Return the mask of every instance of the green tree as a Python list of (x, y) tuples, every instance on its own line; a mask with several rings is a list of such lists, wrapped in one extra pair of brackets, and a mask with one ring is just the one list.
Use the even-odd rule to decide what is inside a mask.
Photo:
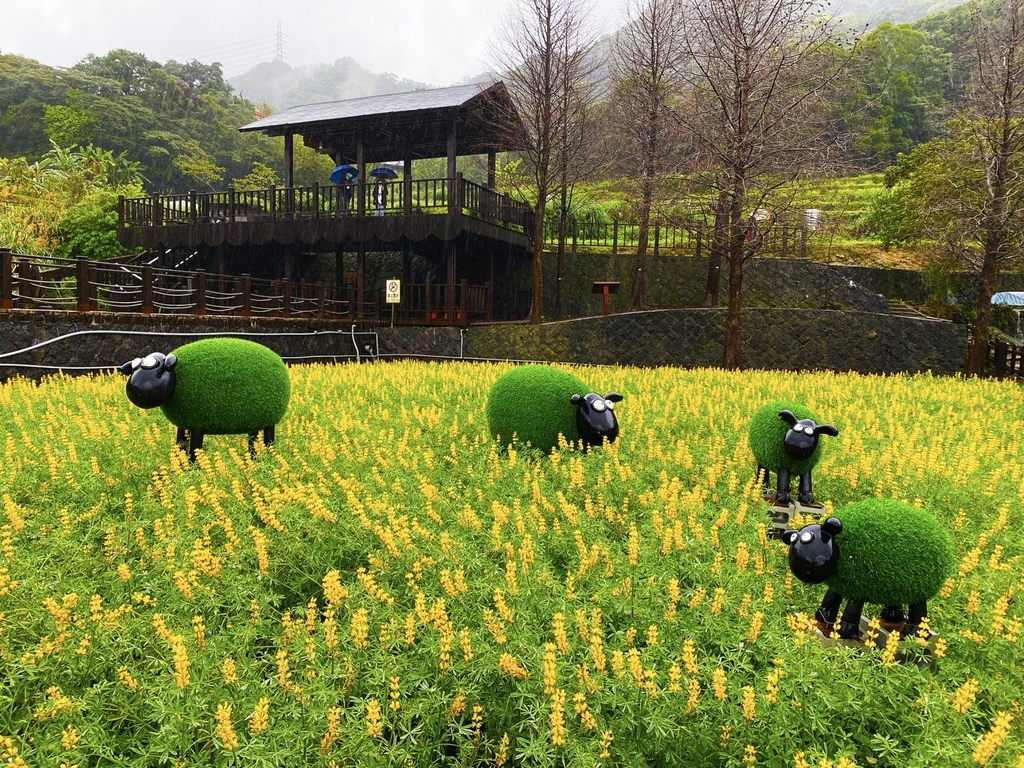
[(854, 51), (845, 76), (856, 86), (846, 96), (844, 110), (848, 113), (847, 121), (855, 137), (855, 146), (870, 159), (893, 163), (897, 154), (933, 137), (940, 131), (946, 108), (945, 91), (953, 61), (952, 55), (928, 43), (927, 36), (907, 25), (894, 25), (885, 23), (866, 35)]

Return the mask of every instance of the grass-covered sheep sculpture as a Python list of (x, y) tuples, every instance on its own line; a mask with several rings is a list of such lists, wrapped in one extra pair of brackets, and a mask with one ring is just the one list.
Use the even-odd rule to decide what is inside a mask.
[(812, 470), (822, 456), (818, 441), (821, 435), (838, 436), (838, 429), (830, 424), (819, 424), (816, 416), (802, 404), (789, 401), (775, 401), (762, 406), (754, 413), (749, 426), (749, 443), (758, 465), (757, 479), (767, 487), (770, 481), (770, 472), (776, 472), (777, 479), (774, 503), (780, 506), (790, 505), (791, 479), (796, 475), (799, 479), (798, 502), (805, 507), (813, 506)]
[(614, 410), (615, 404), (623, 399), (616, 391), (601, 395), (589, 391), (579, 378), (561, 369), (544, 365), (520, 366), (499, 377), (490, 391), (486, 407), (488, 426), (493, 437), (507, 444), (514, 440), (521, 445), (530, 444), (532, 448), (548, 453), (559, 445), (559, 434), (571, 445), (581, 440), (585, 447), (601, 445), (605, 439), (610, 443), (618, 437), (619, 427)]
[[(932, 514), (907, 503), (889, 499), (867, 499), (844, 506), (823, 522), (784, 532), (782, 539), (789, 546), (789, 565), (793, 574), (806, 584), (826, 583), (827, 591), (815, 615), (816, 620), (825, 625), (834, 625), (844, 598), (847, 603), (837, 630), (840, 638), (859, 639), (861, 619), (864, 603), (883, 605), (880, 619), (895, 626), (905, 621), (899, 629), (901, 636), (910, 637), (916, 634), (927, 613), (927, 601), (939, 592), (954, 567), (955, 549), (951, 536)], [(903, 606), (909, 606), (909, 616), (904, 615)]]
[(248, 434), (250, 454), (254, 451), (257, 435), (262, 429), (265, 445), (273, 445), (276, 425), (283, 417), (290, 397), (290, 383), (287, 369), (281, 358), (267, 347), (244, 339), (219, 337), (200, 340), (181, 346), (169, 354), (153, 353), (125, 364), (119, 369), (129, 377), (126, 386), (127, 396), (132, 403), (142, 408), (160, 407), (170, 422), (177, 427), (177, 442), (183, 449), (187, 445), (189, 457), (193, 462), (206, 434)]

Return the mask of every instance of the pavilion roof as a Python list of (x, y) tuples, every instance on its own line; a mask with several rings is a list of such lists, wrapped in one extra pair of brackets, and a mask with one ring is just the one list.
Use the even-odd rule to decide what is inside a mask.
[(456, 129), (456, 155), (460, 156), (516, 149), (525, 131), (503, 82), (493, 81), (452, 87), (373, 96), (292, 107), (241, 127), (240, 132), (261, 131), (271, 136), (282, 136), (290, 133), (300, 135), (307, 146), (340, 158), (344, 162), (355, 162), (357, 146), (362, 142), (365, 161), (370, 163), (401, 160), (407, 155), (412, 159), (447, 157), (449, 128), (454, 124)]

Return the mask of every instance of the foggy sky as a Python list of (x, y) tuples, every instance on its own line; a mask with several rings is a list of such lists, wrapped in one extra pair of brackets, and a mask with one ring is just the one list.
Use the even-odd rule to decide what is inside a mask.
[[(443, 87), (487, 70), (489, 42), (498, 39), (501, 17), (511, 0), (303, 0), (293, 3), (264, 0), (184, 0), (149, 2), (137, 0), (4, 0), (0, 16), (0, 53), (22, 55), (50, 66), (70, 67), (89, 54), (101, 56), (114, 49), (126, 48), (163, 64), (166, 60), (220, 62), (227, 78), (242, 73), (259, 62), (273, 60), (278, 54), (278, 26), (280, 22), (281, 59), (294, 66), (328, 63), (349, 55), (366, 69)], [(620, 26), (627, 0), (592, 0), (592, 21), (602, 34)]]

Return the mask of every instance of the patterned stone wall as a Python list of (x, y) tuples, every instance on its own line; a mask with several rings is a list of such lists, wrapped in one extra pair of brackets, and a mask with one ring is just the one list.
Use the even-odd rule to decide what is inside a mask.
[[(291, 321), (169, 318), (105, 318), (99, 315), (76, 321), (66, 316), (14, 312), (0, 315), (0, 381), (16, 374), (36, 378), (61, 368), (70, 374), (112, 368), (150, 351), (168, 351), (203, 334), (243, 335), (271, 347), (290, 362), (326, 362), (381, 358), (507, 359), (644, 366), (714, 367), (722, 364), (724, 309), (673, 309), (592, 317), (533, 326), (525, 323), (482, 325), (469, 328), (382, 328), (353, 335), (351, 325)], [(801, 370), (814, 369), (876, 373), (931, 371), (936, 374), (956, 374), (965, 359), (967, 338), (963, 325), (868, 312), (751, 308), (743, 316), (743, 366), (749, 368)], [(4, 353), (35, 347), (12, 357)]]

